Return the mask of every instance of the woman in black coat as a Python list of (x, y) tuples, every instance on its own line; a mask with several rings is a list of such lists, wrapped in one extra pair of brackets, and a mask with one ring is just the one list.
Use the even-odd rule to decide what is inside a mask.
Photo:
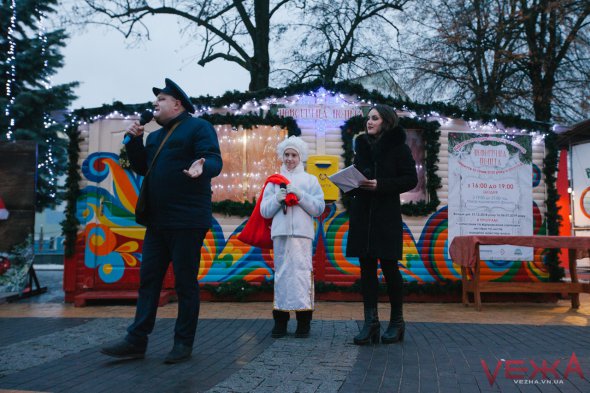
[(349, 230), (346, 251), (347, 257), (359, 257), (361, 272), (361, 285), (364, 307), (364, 325), (360, 333), (354, 339), (354, 344), (361, 345), (379, 341), (380, 327), (377, 308), (378, 294), (377, 261), (379, 261), (386, 281), (391, 308), (390, 322), (386, 331), (381, 338), (383, 343), (393, 343), (403, 340), (405, 328), (402, 309), (402, 299), (403, 283), (398, 263), (402, 256), (402, 237), (403, 233), (400, 204), (400, 194), (411, 190), (418, 184), (415, 163), (409, 147), (405, 144), (406, 134), (403, 128), (398, 125), (399, 120), (394, 110), (387, 105), (376, 105), (369, 111), (365, 133), (356, 138), (354, 166), (366, 176), (368, 180), (362, 182), (360, 187), (352, 192), (353, 198), (350, 210)]

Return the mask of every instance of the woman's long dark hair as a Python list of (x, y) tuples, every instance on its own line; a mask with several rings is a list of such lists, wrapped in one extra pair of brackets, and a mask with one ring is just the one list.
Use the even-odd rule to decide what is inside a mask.
[[(373, 108), (378, 112), (383, 121), (380, 134), (378, 137), (388, 132), (391, 132), (394, 128), (398, 126), (399, 122), (399, 118), (393, 108), (387, 105), (380, 104), (376, 104), (370, 108), (369, 113)], [(366, 122), (365, 124), (365, 132), (366, 130)]]

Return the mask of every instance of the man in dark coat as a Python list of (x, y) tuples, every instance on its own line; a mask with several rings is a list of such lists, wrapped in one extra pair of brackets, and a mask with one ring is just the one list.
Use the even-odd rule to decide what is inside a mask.
[(412, 190), (418, 183), (415, 163), (409, 147), (405, 144), (406, 134), (403, 128), (398, 125), (399, 120), (393, 108), (385, 105), (375, 105), (369, 112), (365, 133), (356, 138), (354, 166), (369, 179), (362, 182), (359, 189), (354, 190), (350, 211), (349, 229), (346, 250), (347, 257), (358, 257), (361, 269), (361, 286), (364, 305), (365, 323), (362, 330), (354, 339), (355, 344), (362, 345), (378, 341), (380, 328), (377, 310), (378, 290), (377, 265), (378, 261), (386, 280), (391, 307), (390, 322), (386, 331), (381, 338), (383, 343), (393, 343), (403, 340), (405, 325), (403, 320), (402, 303), (403, 282), (398, 264), (403, 252), (403, 231), (401, 213), (400, 194)]
[[(118, 343), (101, 349), (104, 354), (120, 358), (143, 358), (147, 347), (148, 337), (154, 327), (160, 291), (168, 265), (172, 261), (175, 278), (175, 287), (178, 297), (178, 315), (175, 326), (174, 345), (164, 362), (175, 363), (190, 359), (195, 336), (200, 304), (197, 278), (203, 241), (212, 221), (211, 179), (219, 174), (223, 167), (216, 133), (211, 123), (190, 115), (195, 111), (188, 97), (182, 89), (170, 79), (166, 79), (164, 89), (152, 88), (156, 98), (154, 105), (154, 118), (161, 128), (149, 134), (144, 147), (142, 136), (145, 128), (136, 121), (126, 132), (133, 137), (126, 147), (132, 169), (140, 175), (147, 176), (144, 180), (147, 193), (146, 228), (140, 272), (140, 283), (135, 320), (129, 327), (125, 339)], [(164, 145), (154, 161), (155, 155), (164, 140)]]

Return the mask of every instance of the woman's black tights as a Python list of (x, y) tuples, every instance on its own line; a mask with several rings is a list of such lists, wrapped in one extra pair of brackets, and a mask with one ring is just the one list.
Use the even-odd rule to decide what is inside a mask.
[[(378, 286), (379, 286), (377, 274), (377, 258), (365, 257), (360, 258), (361, 274), (361, 289), (365, 306), (376, 306), (378, 301)], [(382, 271), (384, 275), (387, 285), (387, 291), (392, 309), (394, 306), (401, 307), (403, 299), (403, 281), (399, 269), (397, 260), (385, 260), (381, 259), (380, 262)]]

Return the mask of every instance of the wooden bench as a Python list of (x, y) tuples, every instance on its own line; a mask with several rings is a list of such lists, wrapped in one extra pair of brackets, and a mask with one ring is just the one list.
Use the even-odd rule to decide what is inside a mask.
[[(462, 281), (462, 301), (465, 306), (469, 304), (468, 296), (469, 292), (473, 293), (476, 310), (481, 311), (481, 292), (534, 293), (567, 293), (571, 295), (572, 308), (579, 309), (579, 293), (590, 293), (590, 283), (579, 283), (577, 273), (577, 259), (587, 256), (590, 249), (590, 237), (538, 236), (458, 236), (454, 238), (450, 247), (449, 253), (454, 263), (461, 265)], [(571, 282), (493, 282), (480, 280), (480, 258), (479, 253), (480, 245), (509, 245), (539, 248), (563, 248), (568, 249), (569, 267)]]

